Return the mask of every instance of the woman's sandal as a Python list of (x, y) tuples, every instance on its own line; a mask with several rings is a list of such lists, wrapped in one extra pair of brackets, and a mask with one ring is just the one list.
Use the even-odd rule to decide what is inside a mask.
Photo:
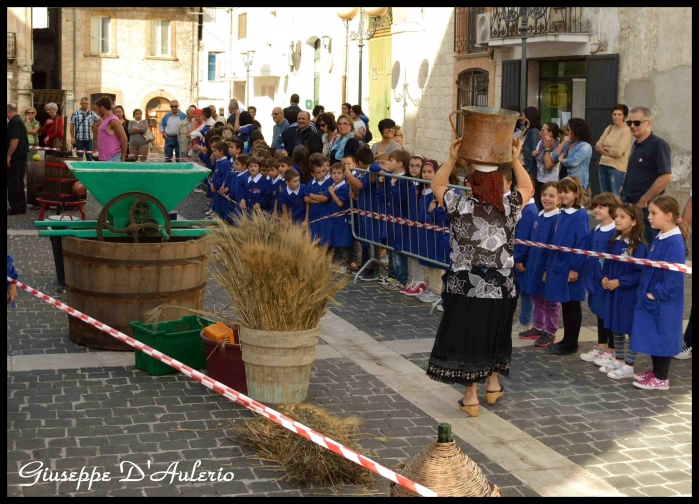
[(500, 391), (486, 391), (486, 400), (489, 405), (492, 405), (496, 403), (498, 399), (504, 396), (504, 386), (501, 385)]
[(473, 405), (464, 405), (463, 403), (463, 399), (459, 399), (458, 402), (459, 408), (463, 411), (467, 413), (470, 417), (478, 417), (479, 413), (479, 404)]

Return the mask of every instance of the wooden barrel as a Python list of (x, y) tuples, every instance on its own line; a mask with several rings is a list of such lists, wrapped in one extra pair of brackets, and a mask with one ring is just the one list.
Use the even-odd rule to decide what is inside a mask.
[(80, 199), (72, 192), (73, 185), (77, 180), (72, 174), (65, 163), (66, 160), (75, 161), (81, 160), (76, 156), (65, 158), (50, 156), (46, 156), (45, 161), (43, 184), (43, 191), (41, 197), (51, 200), (58, 201), (77, 201)]
[[(203, 309), (208, 270), (208, 254), (212, 246), (208, 238), (175, 240), (163, 243), (135, 243), (115, 241), (100, 241), (63, 236), (63, 254), (68, 305), (124, 333), (132, 335), (129, 321), (143, 321), (144, 312), (161, 305), (172, 305), (199, 310)], [(77, 343), (93, 348), (113, 350), (133, 350), (129, 346), (72, 316), (68, 316), (70, 338)], [(165, 309), (161, 320), (177, 320), (190, 313), (182, 309)]]
[(240, 326), (240, 340), (242, 348), (242, 358), (245, 364), (245, 372), (248, 392), (247, 396), (264, 403), (281, 404), (302, 402), (306, 399), (312, 365), (316, 357), (315, 348), (319, 338), (319, 327), (307, 331), (287, 332), (259, 331)]
[(26, 186), (27, 192), (27, 203), (35, 206), (39, 205), (35, 198), (42, 196), (41, 195), (43, 191), (44, 177), (44, 160), (34, 161), (30, 159), (27, 163), (27, 182)]

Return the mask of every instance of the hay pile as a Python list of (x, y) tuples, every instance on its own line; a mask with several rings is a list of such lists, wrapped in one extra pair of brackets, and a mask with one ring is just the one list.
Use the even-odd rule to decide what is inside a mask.
[(311, 241), (307, 230), (287, 219), (272, 219), (257, 212), (251, 217), (241, 216), (237, 218), (234, 227), (220, 221), (210, 229), (215, 251), (210, 256), (210, 267), (214, 277), (226, 292), (234, 306), (238, 322), (245, 327), (258, 330), (275, 331), (301, 331), (317, 327), (328, 303), (335, 302), (333, 297), (346, 285), (346, 278), (338, 273), (329, 250)]
[[(263, 459), (277, 463), (287, 475), (289, 483), (319, 486), (350, 484), (361, 487), (375, 486), (375, 481), (371, 472), (363, 467), (351, 462), (263, 417), (258, 417), (244, 421), (244, 425), (236, 426), (233, 429), (242, 445), (253, 450)], [(279, 406), (278, 411), (306, 426), (368, 457), (368, 452), (357, 450), (356, 443), (359, 420), (355, 418), (340, 419), (330, 415), (323, 409), (304, 403)]]

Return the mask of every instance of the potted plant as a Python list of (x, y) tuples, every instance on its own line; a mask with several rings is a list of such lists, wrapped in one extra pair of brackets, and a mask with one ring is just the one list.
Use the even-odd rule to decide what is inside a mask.
[(279, 220), (255, 211), (251, 217), (240, 216), (232, 227), (221, 220), (210, 230), (214, 245), (209, 264), (214, 277), (229, 296), (240, 328), (240, 340), (245, 367), (248, 394), (251, 398), (268, 403), (288, 403), (301, 402), (306, 398), (312, 365), (315, 360), (315, 347), (319, 338), (319, 321), (325, 312), (327, 305), (346, 283), (345, 277), (339, 274), (328, 249), (311, 240), (307, 230), (286, 218)]

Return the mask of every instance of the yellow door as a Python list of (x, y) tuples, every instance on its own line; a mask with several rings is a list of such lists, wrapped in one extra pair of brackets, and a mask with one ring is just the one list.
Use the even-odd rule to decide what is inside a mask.
[(370, 127), (375, 140), (380, 140), (377, 125), (380, 120), (391, 117), (391, 73), (392, 69), (391, 60), (391, 42), (392, 36), (388, 36), (375, 38), (369, 41), (369, 100), (368, 115), (371, 121)]

